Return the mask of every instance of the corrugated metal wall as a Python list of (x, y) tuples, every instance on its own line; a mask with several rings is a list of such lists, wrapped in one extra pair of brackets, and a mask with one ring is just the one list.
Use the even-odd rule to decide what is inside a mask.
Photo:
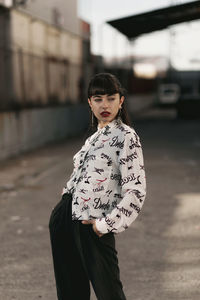
[[(0, 45), (0, 109), (10, 109), (41, 106), (56, 105), (72, 102), (79, 102), (79, 82), (82, 70), (82, 38), (76, 35), (52, 26), (44, 22), (33, 19), (31, 16), (16, 10), (11, 10), (10, 17), (10, 22), (5, 23), (5, 19), (0, 17), (1, 23), (4, 22), (4, 33), (9, 25), (9, 38), (8, 42)], [(3, 26), (0, 31), (3, 35)]]

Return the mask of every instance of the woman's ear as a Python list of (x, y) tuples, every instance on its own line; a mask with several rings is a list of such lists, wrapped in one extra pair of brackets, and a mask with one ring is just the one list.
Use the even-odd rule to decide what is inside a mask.
[(120, 99), (120, 103), (122, 107), (123, 101), (124, 103), (125, 98), (123, 95)]
[(88, 97), (88, 103), (90, 107), (92, 107), (91, 102), (91, 101)]

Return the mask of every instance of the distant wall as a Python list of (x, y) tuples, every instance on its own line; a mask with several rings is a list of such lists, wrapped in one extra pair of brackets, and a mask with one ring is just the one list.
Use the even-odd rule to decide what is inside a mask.
[(76, 0), (58, 0), (60, 1), (50, 0), (35, 1), (31, 0), (33, 1), (26, 1), (26, 4), (24, 6), (22, 5), (18, 7), (18, 10), (31, 14), (33, 17), (36, 16), (41, 19), (53, 25), (61, 27), (64, 29), (68, 30), (75, 34), (79, 34), (80, 32), (79, 19), (77, 14), (78, 8), (78, 1)]
[(0, 13), (0, 110), (9, 111), (18, 108), (23, 109), (33, 107), (51, 106), (53, 104), (62, 105), (68, 103), (77, 103), (81, 101), (79, 98), (80, 94), (79, 82), (82, 75), (82, 37), (78, 35), (47, 23), (21, 11), (15, 9), (11, 9), (5, 14)]
[(4, 112), (0, 113), (0, 160), (11, 157), (24, 152), (37, 148), (47, 143), (61, 140), (68, 137), (78, 135), (86, 131), (88, 124), (88, 105), (84, 104), (80, 104), (78, 105), (73, 105), (64, 107), (44, 108), (39, 108), (22, 110), (18, 112)]
[(15, 95), (24, 107), (28, 104), (27, 102), (34, 104), (34, 102), (48, 105), (49, 100), (60, 103), (73, 102), (77, 102), (78, 98), (78, 82), (81, 75), (82, 63), (82, 38), (79, 36), (50, 25), (21, 12), (13, 9), (11, 12), (11, 40), (13, 67), (13, 79), (15, 83)]

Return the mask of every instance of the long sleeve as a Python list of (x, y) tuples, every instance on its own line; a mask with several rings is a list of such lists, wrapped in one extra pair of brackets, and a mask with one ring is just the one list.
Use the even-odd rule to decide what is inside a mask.
[(130, 226), (130, 225), (137, 217), (142, 207), (146, 194), (146, 182), (144, 164), (142, 148), (138, 136), (133, 129), (129, 134), (125, 135), (124, 145), (119, 154), (118, 159), (120, 178), (119, 183), (121, 187), (121, 200), (112, 211), (103, 218), (96, 219), (96, 226), (98, 230), (102, 233), (107, 233), (111, 231), (115, 233), (118, 233), (123, 231)]
[(62, 195), (66, 193), (70, 193), (74, 187), (74, 184), (78, 175), (79, 169), (79, 165), (80, 167), (82, 160), (83, 162), (83, 158), (90, 146), (90, 140), (94, 138), (97, 134), (97, 132), (95, 132), (95, 133), (86, 139), (85, 143), (82, 147), (73, 157), (73, 171), (71, 175), (70, 176), (69, 180), (66, 183), (64, 188), (63, 186)]
[(62, 195), (66, 193), (70, 193), (71, 190), (73, 186), (73, 180), (76, 174), (75, 170), (73, 170), (72, 174), (71, 174), (69, 179), (66, 183), (64, 188), (63, 186)]

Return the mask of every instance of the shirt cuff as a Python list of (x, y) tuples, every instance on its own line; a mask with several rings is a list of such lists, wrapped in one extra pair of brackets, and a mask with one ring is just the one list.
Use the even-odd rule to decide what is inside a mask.
[(105, 234), (109, 232), (107, 223), (105, 222), (105, 218), (100, 218), (102, 219), (96, 219), (96, 223), (95, 221), (96, 227), (97, 229), (100, 233)]
[(66, 188), (64, 187), (62, 191), (62, 195), (66, 194), (64, 193), (69, 193), (69, 192), (68, 188)]

